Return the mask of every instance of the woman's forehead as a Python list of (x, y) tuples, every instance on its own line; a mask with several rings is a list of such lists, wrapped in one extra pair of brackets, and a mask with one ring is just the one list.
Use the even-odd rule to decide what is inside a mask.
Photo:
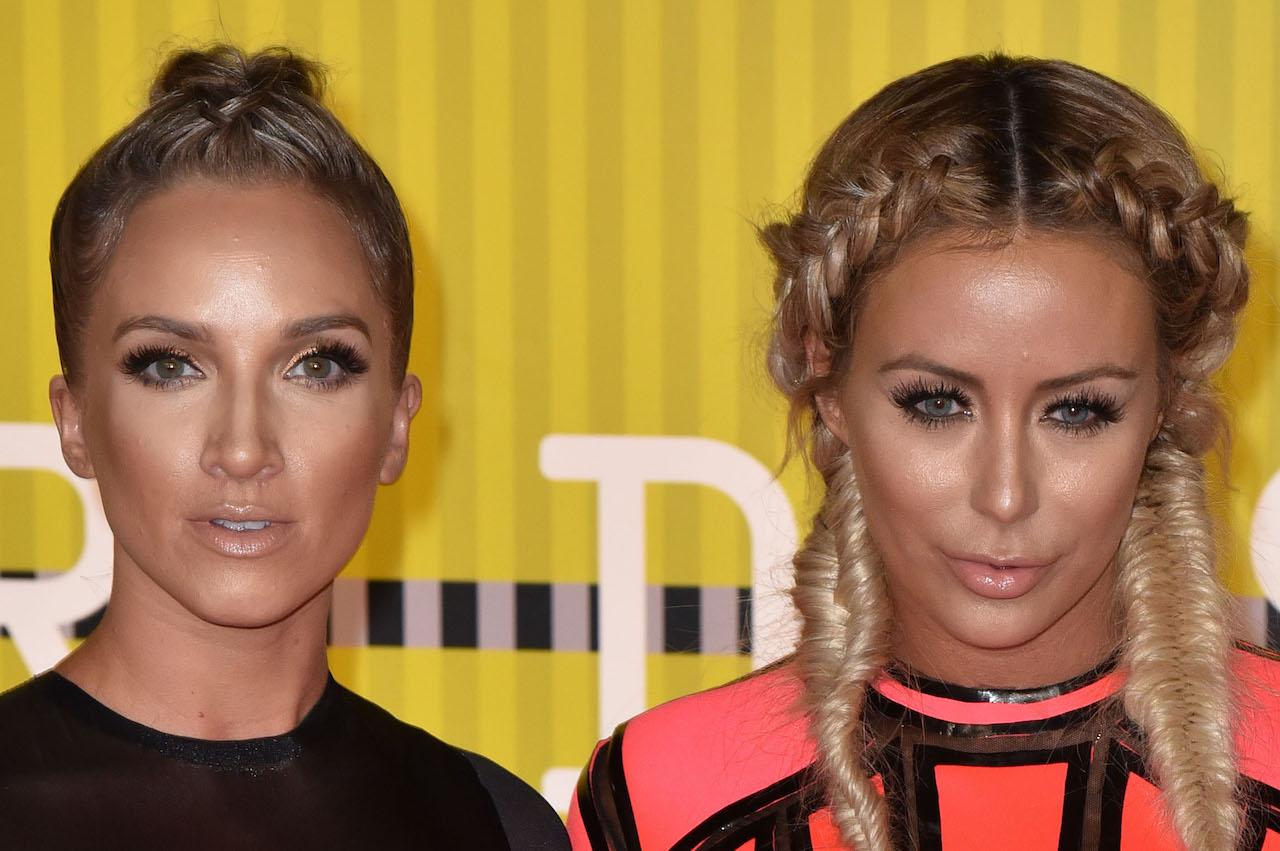
[(917, 244), (872, 283), (860, 314), (854, 345), (863, 354), (874, 352), (896, 358), (908, 351), (924, 349), (948, 357), (998, 365), (1011, 361), (1062, 362), (1066, 365), (1083, 360), (1145, 361), (1156, 353), (1154, 308), (1147, 283), (1135, 275), (1109, 244), (1083, 237), (1039, 234), (1017, 238), (998, 248), (977, 248), (940, 237)]
[(358, 241), (340, 213), (327, 203), (302, 189), (276, 185), (237, 187), (200, 183), (179, 186), (144, 201), (131, 215), (102, 286), (98, 311), (118, 315), (167, 315), (196, 325), (238, 327), (291, 322), (302, 316), (344, 314), (366, 316), (365, 324), (378, 325), (380, 306), (374, 294)]

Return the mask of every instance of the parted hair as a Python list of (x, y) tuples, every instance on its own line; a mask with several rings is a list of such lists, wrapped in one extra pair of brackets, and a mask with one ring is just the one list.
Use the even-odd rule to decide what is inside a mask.
[(182, 50), (171, 55), (154, 78), (147, 108), (93, 153), (63, 193), (52, 220), (50, 257), (56, 333), (63, 373), (74, 383), (79, 375), (79, 338), (90, 311), (95, 288), (105, 275), (132, 209), (151, 195), (187, 180), (202, 179), (233, 185), (276, 183), (299, 186), (332, 203), (343, 215), (361, 245), (374, 292), (388, 312), (393, 375), (402, 376), (407, 364), (413, 317), (413, 261), (405, 217), (392, 186), (378, 165), (324, 104), (325, 73), (321, 65), (278, 47), (248, 54), (231, 45), (219, 44), (199, 50)]
[[(890, 660), (893, 612), (876, 546), (867, 530), (850, 452), (822, 423), (815, 400), (834, 389), (845, 371), (862, 299), (903, 248), (926, 236), (947, 232), (985, 246), (1035, 232), (1066, 233), (1106, 241), (1129, 257), (1147, 281), (1156, 310), (1163, 420), (1148, 450), (1129, 526), (1117, 548), (1117, 608), (1124, 620), (1119, 659), (1128, 676), (1121, 696), (1127, 713), (1142, 730), (1149, 760), (1177, 832), (1190, 851), (1234, 848), (1242, 826), (1233, 738), (1228, 602), (1216, 572), (1213, 532), (1204, 492), (1204, 455), (1222, 436), (1221, 413), (1209, 380), (1233, 345), (1236, 315), (1246, 300), (1249, 277), (1243, 254), (1247, 219), (1200, 169), (1186, 139), (1162, 111), (1129, 87), (1067, 62), (990, 55), (947, 61), (893, 82), (854, 111), (827, 140), (810, 167), (797, 212), (764, 228), (761, 235), (776, 265), (774, 322), (767, 362), (771, 375), (791, 404), (791, 433), (825, 481), (826, 495), (795, 561), (794, 600), (803, 623), (795, 660), (804, 685), (804, 704), (836, 823), (847, 844), (861, 851), (885, 851), (893, 846), (884, 802), (869, 779), (862, 711), (867, 687)], [(806, 344), (821, 343), (831, 355), (829, 370), (814, 368)]]

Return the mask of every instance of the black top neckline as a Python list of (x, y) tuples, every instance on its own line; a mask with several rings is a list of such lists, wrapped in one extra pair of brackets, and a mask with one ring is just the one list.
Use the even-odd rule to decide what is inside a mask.
[(918, 673), (903, 663), (895, 662), (885, 668), (885, 673), (904, 687), (926, 695), (970, 703), (1005, 704), (1031, 704), (1062, 696), (1094, 683), (1108, 675), (1117, 667), (1118, 657), (1112, 654), (1096, 666), (1080, 674), (1058, 683), (1028, 688), (995, 688), (962, 686), (940, 680), (932, 679)]
[(245, 739), (217, 740), (189, 737), (157, 730), (122, 715), (101, 702), (79, 686), (56, 671), (49, 670), (35, 678), (53, 699), (82, 718), (87, 723), (115, 737), (169, 757), (198, 765), (227, 770), (256, 770), (287, 763), (300, 755), (306, 742), (314, 739), (342, 688), (329, 673), (325, 688), (320, 697), (295, 728), (283, 734)]

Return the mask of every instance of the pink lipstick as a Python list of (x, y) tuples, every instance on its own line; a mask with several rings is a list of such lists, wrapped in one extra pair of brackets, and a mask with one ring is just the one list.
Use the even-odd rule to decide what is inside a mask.
[(1018, 598), (1030, 592), (1041, 581), (1051, 563), (1019, 558), (1006, 559), (966, 554), (958, 557), (947, 556), (948, 564), (962, 584), (974, 594), (991, 600), (1009, 600)]

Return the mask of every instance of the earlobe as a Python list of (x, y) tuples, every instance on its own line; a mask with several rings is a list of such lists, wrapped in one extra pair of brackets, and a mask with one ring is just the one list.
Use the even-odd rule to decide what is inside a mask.
[(421, 383), (417, 376), (408, 373), (404, 379), (393, 415), (390, 439), (382, 463), (379, 475), (379, 483), (386, 485), (394, 483), (401, 475), (407, 462), (410, 424), (421, 406), (422, 394)]
[(82, 427), (82, 410), (63, 374), (59, 374), (50, 379), (49, 394), (52, 413), (59, 436), (63, 457), (69, 468), (74, 474), (82, 478), (91, 479), (95, 477), (95, 473), (84, 438)]
[(826, 427), (842, 443), (848, 447), (849, 441), (846, 424), (836, 390), (832, 388), (831, 392), (824, 392), (815, 395), (815, 402), (819, 416)]

